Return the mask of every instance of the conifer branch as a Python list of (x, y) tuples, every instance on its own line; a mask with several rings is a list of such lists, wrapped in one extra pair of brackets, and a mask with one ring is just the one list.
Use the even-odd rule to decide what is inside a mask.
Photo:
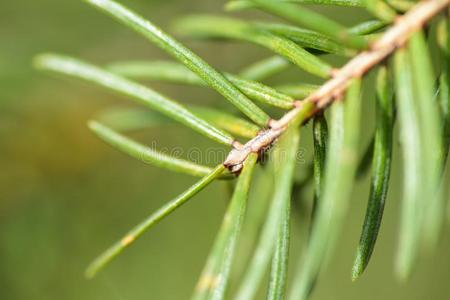
[(263, 152), (274, 143), (274, 142), (286, 129), (294, 120), (304, 122), (316, 113), (323, 110), (335, 100), (342, 99), (343, 94), (345, 93), (353, 79), (359, 78), (378, 65), (398, 49), (404, 46), (412, 35), (419, 30), (436, 15), (449, 6), (450, 0), (423, 0), (417, 4), (402, 16), (397, 17), (393, 26), (386, 31), (382, 36), (371, 44), (369, 49), (360, 53), (341, 68), (333, 71), (333, 78), (324, 83), (318, 90), (302, 101), (296, 101), (296, 107), (287, 113), (278, 120), (269, 120), (269, 129), (262, 131), (254, 138), (244, 145), (234, 143), (235, 148), (229, 154), (223, 165), (228, 168), (233, 172), (238, 173), (241, 169), (245, 161), (250, 153), (259, 153)]

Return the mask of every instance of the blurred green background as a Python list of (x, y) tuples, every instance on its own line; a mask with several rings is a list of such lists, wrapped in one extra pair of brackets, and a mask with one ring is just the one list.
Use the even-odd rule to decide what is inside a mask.
[[(86, 122), (101, 110), (117, 104), (131, 105), (127, 101), (77, 81), (63, 80), (34, 71), (31, 66), (33, 54), (48, 51), (70, 54), (100, 64), (115, 60), (167, 58), (164, 54), (137, 35), (77, 0), (0, 1), (0, 299), (188, 299), (202, 267), (225, 209), (228, 195), (227, 186), (222, 182), (215, 183), (181, 209), (164, 221), (126, 252), (95, 280), (85, 280), (82, 273), (88, 262), (144, 217), (193, 183), (195, 179), (144, 165), (112, 149), (94, 137), (87, 129)], [(350, 282), (350, 272), (364, 214), (368, 188), (367, 179), (359, 181), (356, 187), (347, 224), (335, 257), (317, 287), (312, 299), (450, 299), (450, 242), (448, 230), (438, 251), (421, 261), (412, 280), (405, 284), (398, 283), (393, 276), (392, 266), (396, 247), (401, 174), (398, 162), (394, 167), (391, 189), (378, 246), (366, 274), (356, 283)], [(200, 0), (194, 1), (168, 0), (123, 0), (127, 4), (163, 27), (170, 28), (171, 20), (188, 13), (222, 12), (223, 1)], [(230, 43), (212, 43), (185, 41), (188, 45), (214, 65), (223, 70), (234, 71), (270, 53), (253, 46)], [(138, 140), (148, 143), (155, 141), (158, 147), (188, 147), (194, 145), (202, 149), (215, 145), (188, 130), (172, 126), (163, 130), (157, 128), (133, 134)], [(151, 84), (157, 89), (183, 102), (229, 107), (221, 97), (210, 91), (159, 84)], [(372, 99), (365, 99), (365, 113), (363, 130), (366, 143), (373, 129)], [(343, 17), (343, 9), (328, 8), (328, 12), (348, 24), (367, 16), (356, 10), (351, 18)], [(302, 73), (292, 71), (273, 80), (278, 81), (293, 77), (300, 81), (306, 78)], [(311, 156), (309, 136), (305, 133), (304, 144), (306, 158)], [(295, 258), (299, 250), (294, 248), (292, 253)]]

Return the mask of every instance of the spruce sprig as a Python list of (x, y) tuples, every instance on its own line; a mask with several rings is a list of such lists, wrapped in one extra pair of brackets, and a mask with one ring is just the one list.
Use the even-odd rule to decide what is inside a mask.
[[(191, 37), (231, 39), (258, 44), (275, 55), (246, 67), (236, 74), (220, 72), (181, 43), (149, 21), (113, 0), (83, 0), (144, 37), (178, 61), (128, 61), (111, 63), (104, 69), (66, 56), (51, 54), (38, 55), (34, 64), (40, 69), (82, 79), (122, 95), (150, 108), (152, 112), (122, 108), (106, 111), (88, 124), (91, 130), (108, 144), (130, 156), (155, 166), (190, 175), (202, 177), (199, 181), (147, 218), (101, 255), (89, 266), (86, 275), (91, 278), (148, 230), (192, 198), (215, 180), (237, 178), (233, 196), (192, 299), (224, 299), (229, 295), (237, 299), (255, 299), (262, 288), (265, 273), (270, 275), (267, 291), (267, 299), (308, 299), (334, 251), (343, 227), (356, 179), (371, 165), (371, 185), (366, 214), (352, 274), (354, 280), (362, 276), (375, 252), (388, 190), (394, 140), (400, 139), (403, 162), (403, 195), (399, 241), (395, 267), (399, 279), (408, 279), (423, 247), (434, 248), (444, 227), (445, 202), (442, 193), (444, 171), (450, 144), (449, 68), (450, 62), (448, 0), (424, 0), (416, 3), (406, 0), (245, 0), (230, 1), (226, 6), (227, 10), (260, 9), (290, 23), (252, 21), (206, 15), (189, 16), (176, 22), (176, 30)], [(126, 132), (147, 127), (165, 126), (174, 120), (215, 141), (231, 147), (226, 161), (213, 168), (161, 153), (127, 137)], [(288, 277), (290, 240), (291, 199), (294, 191), (312, 182), (314, 186), (314, 207), (309, 238), (303, 256), (292, 280)], [(159, 93), (143, 84), (132, 80), (149, 80), (211, 87), (243, 113), (248, 120), (221, 110), (182, 104)], [(363, 157), (359, 157), (361, 111), (362, 83), (371, 69), (378, 69), (376, 89), (376, 128), (374, 137)], [(305, 179), (296, 182), (296, 161), (300, 138), (299, 127), (312, 118), (313, 122), (314, 151), (313, 172), (308, 171)], [(342, 6), (368, 10), (374, 18), (349, 27), (308, 8), (309, 4)], [(261, 81), (292, 67), (298, 67), (324, 80), (319, 86), (293, 79), (273, 87)], [(252, 242), (243, 254), (252, 255), (246, 268), (234, 265), (236, 254), (242, 243), (241, 235)], [(247, 213), (248, 198), (253, 185), (260, 200), (270, 208)], [(275, 119), (252, 101), (287, 110), (280, 119)], [(348, 57), (348, 62), (339, 68), (323, 61), (324, 54)], [(228, 283), (233, 270), (240, 271), (242, 279), (235, 290), (230, 290)], [(433, 19), (438, 19), (437, 43), (427, 42), (435, 37), (426, 30)], [(252, 179), (258, 173), (267, 173), (264, 178), (273, 178), (270, 183)], [(394, 133), (394, 112), (398, 112), (399, 138)], [(268, 155), (271, 160), (268, 168), (260, 168), (259, 163)], [(436, 59), (429, 54), (436, 43), (440, 54)], [(329, 134), (326, 110), (330, 106)], [(443, 66), (436, 71), (432, 65)], [(244, 139), (242, 144), (234, 136)]]

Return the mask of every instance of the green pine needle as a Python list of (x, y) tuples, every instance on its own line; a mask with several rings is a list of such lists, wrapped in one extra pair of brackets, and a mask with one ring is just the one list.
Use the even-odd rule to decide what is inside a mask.
[[(174, 157), (158, 151), (134, 141), (131, 139), (95, 121), (89, 121), (89, 128), (101, 139), (113, 147), (145, 163), (176, 172), (183, 173), (194, 176), (202, 177), (207, 175), (212, 172), (212, 169), (195, 163)], [(231, 178), (230, 174), (228, 174), (227, 178)]]
[[(295, 3), (304, 4), (327, 5), (342, 6), (355, 7), (360, 7), (364, 6), (364, 2), (360, 0), (273, 0), (271, 1), (282, 3)], [(226, 10), (232, 11), (246, 9), (256, 7), (256, 5), (250, 0), (234, 0), (228, 2), (226, 6)]]
[(355, 55), (356, 51), (348, 49), (337, 43), (327, 36), (314, 31), (305, 29), (295, 26), (285, 24), (277, 23), (257, 22), (259, 23), (254, 23), (256, 27), (287, 38), (293, 41), (299, 45), (309, 50), (318, 50), (325, 53), (328, 53), (351, 57)]
[(364, 0), (365, 6), (370, 12), (381, 20), (386, 22), (391, 23), (394, 21), (397, 16), (397, 15), (396, 11), (389, 6), (385, 1), (381, 0)]
[(260, 8), (270, 13), (278, 16), (311, 30), (327, 35), (337, 41), (348, 47), (358, 49), (367, 49), (368, 43), (364, 38), (355, 35), (350, 32), (344, 27), (338, 23), (320, 14), (308, 9), (287, 3), (282, 3), (271, 0), (250, 0)]
[[(143, 80), (158, 80), (184, 84), (197, 85), (201, 86), (205, 85), (204, 81), (194, 73), (184, 66), (180, 64), (166, 61), (131, 61), (129, 62), (117, 62), (108, 66), (108, 69), (117, 74), (134, 79)], [(245, 95), (254, 100), (277, 107), (290, 110), (293, 106), (294, 99), (270, 87), (255, 81), (246, 79), (230, 74), (225, 73), (226, 78), (242, 91)]]
[[(155, 127), (161, 127), (170, 124), (174, 124), (171, 120), (157, 113), (150, 111), (145, 111), (141, 109), (120, 107), (114, 107), (103, 111), (97, 115), (96, 119), (108, 126), (114, 129), (122, 132), (127, 131), (131, 131), (145, 129)], [(246, 120), (218, 109), (200, 106), (188, 105), (188, 109), (194, 114), (198, 116), (202, 119), (215, 126), (240, 137), (250, 139), (256, 136), (261, 129), (256, 125)]]
[(203, 79), (209, 85), (217, 91), (253, 121), (259, 125), (265, 127), (270, 119), (268, 115), (259, 108), (244, 95), (220, 73), (213, 68), (197, 55), (150, 22), (123, 6), (111, 0), (83, 0), (110, 15), (119, 21), (142, 35), (163, 50), (175, 58)]
[(241, 229), (246, 210), (249, 190), (253, 175), (254, 167), (257, 161), (257, 154), (251, 154), (245, 164), (242, 172), (239, 178), (227, 211), (220, 229), (218, 233), (211, 252), (200, 278), (195, 292), (192, 298), (197, 300), (204, 299), (210, 299), (219, 300), (224, 298), (225, 290), (228, 282), (231, 266), (234, 256), (237, 242)]
[(330, 78), (332, 67), (324, 61), (313, 55), (292, 41), (283, 37), (271, 33), (257, 26), (236, 19), (216, 16), (195, 15), (193, 16), (185, 17), (177, 21), (175, 26), (178, 32), (185, 35), (204, 38), (221, 38), (236, 39), (251, 42), (269, 49), (278, 54), (286, 58), (299, 67), (312, 74), (325, 78)]
[(267, 300), (278, 300), (285, 299), (285, 295), (287, 284), (289, 257), (291, 221), (291, 201), (289, 198), (285, 204), (284, 210), (282, 213), (279, 223), (279, 227), (276, 239), (275, 249), (273, 254), (269, 285), (267, 293)]
[(426, 163), (422, 163), (422, 178), (421, 183), (424, 188), (424, 197), (421, 201), (421, 206), (426, 212), (424, 219), (425, 243), (429, 248), (435, 248), (438, 242), (444, 222), (446, 204), (440, 190), (441, 180), (441, 175), (443, 167), (441, 151), (443, 143), (442, 126), (441, 115), (436, 101), (433, 101), (435, 92), (435, 80), (436, 76), (433, 69), (430, 55), (425, 37), (423, 33), (419, 31), (412, 36), (408, 49), (410, 54), (410, 61), (412, 68), (415, 98), (419, 117), (419, 125), (421, 144), (423, 150), (421, 160)]
[(36, 57), (33, 64), (39, 69), (53, 72), (85, 80), (115, 92), (129, 97), (133, 100), (165, 115), (179, 122), (216, 141), (230, 146), (234, 140), (232, 136), (202, 120), (193, 114), (182, 105), (146, 87), (81, 61), (69, 57), (53, 54), (43, 54)]
[(402, 144), (403, 162), (404, 160), (403, 173), (403, 198), (399, 238), (396, 262), (396, 271), (397, 275), (401, 280), (405, 280), (410, 276), (414, 264), (417, 258), (420, 235), (422, 231), (422, 220), (423, 208), (418, 205), (424, 196), (423, 191), (421, 172), (421, 167), (422, 151), (420, 139), (419, 124), (417, 108), (414, 103), (414, 97), (412, 73), (410, 67), (408, 54), (405, 49), (400, 49), (395, 56), (395, 75), (399, 122), (400, 128), (400, 140)]
[(225, 167), (221, 164), (214, 169), (214, 170), (177, 197), (169, 202), (157, 211), (149, 216), (144, 221), (140, 223), (131, 230), (121, 239), (102, 254), (90, 264), (86, 271), (86, 278), (93, 278), (99, 271), (105, 267), (115, 258), (139, 238), (148, 230), (181, 206), (216, 179), (225, 171)]
[(369, 20), (371, 21), (366, 21), (356, 25), (348, 29), (350, 33), (357, 35), (366, 35), (374, 33), (386, 27), (386, 23), (382, 21), (378, 20)]
[(381, 67), (378, 72), (377, 83), (377, 95), (376, 99), (377, 109), (377, 125), (373, 149), (372, 171), (371, 186), (365, 219), (355, 260), (352, 273), (352, 280), (358, 279), (364, 271), (368, 264), (371, 256), (373, 252), (381, 224), (388, 189), (390, 174), (393, 144), (392, 139), (394, 120), (394, 114), (393, 91), (392, 82), (389, 77), (386, 67)]

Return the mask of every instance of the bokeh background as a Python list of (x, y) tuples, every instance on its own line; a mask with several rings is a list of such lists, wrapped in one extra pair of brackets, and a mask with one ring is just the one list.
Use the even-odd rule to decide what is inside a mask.
[[(86, 122), (102, 110), (118, 104), (131, 105), (126, 100), (77, 81), (62, 79), (37, 72), (32, 67), (32, 58), (37, 53), (49, 51), (68, 54), (101, 64), (116, 60), (167, 58), (164, 54), (139, 36), (78, 0), (0, 1), (0, 299), (10, 300), (29, 299), (188, 299), (202, 267), (226, 207), (228, 191), (224, 182), (215, 183), (147, 234), (94, 280), (87, 281), (82, 274), (89, 261), (117, 239), (133, 225), (194, 182), (193, 178), (160, 170), (129, 158), (101, 142), (87, 129)], [(450, 239), (448, 230), (437, 252), (428, 256), (419, 263), (415, 274), (409, 283), (401, 284), (396, 281), (393, 272), (401, 191), (400, 160), (397, 149), (390, 193), (378, 246), (366, 274), (356, 284), (350, 281), (350, 271), (364, 215), (368, 188), (367, 176), (357, 184), (352, 202), (350, 214), (335, 257), (317, 287), (312, 299), (450, 299)], [(122, 0), (169, 31), (172, 21), (180, 16), (191, 13), (222, 13), (223, 0), (200, 0), (192, 1), (170, 0)], [(187, 40), (187, 44), (213, 65), (223, 70), (234, 71), (270, 53), (251, 45), (197, 42)], [(158, 147), (198, 147), (203, 150), (215, 145), (193, 132), (175, 125), (134, 133), (133, 137), (145, 143), (155, 142)], [(223, 99), (210, 90), (151, 83), (153, 87), (183, 102), (230, 108)], [(365, 134), (363, 148), (373, 129), (373, 100), (365, 97), (362, 130)], [(355, 10), (350, 19), (341, 9), (330, 8), (325, 12), (348, 24), (368, 17), (363, 12)], [(292, 69), (284, 75), (275, 77), (271, 82), (314, 80)], [(311, 155), (309, 128), (306, 127), (303, 141), (306, 159)], [(299, 251), (298, 247), (292, 250), (294, 260)], [(293, 227), (302, 223), (296, 220)]]

